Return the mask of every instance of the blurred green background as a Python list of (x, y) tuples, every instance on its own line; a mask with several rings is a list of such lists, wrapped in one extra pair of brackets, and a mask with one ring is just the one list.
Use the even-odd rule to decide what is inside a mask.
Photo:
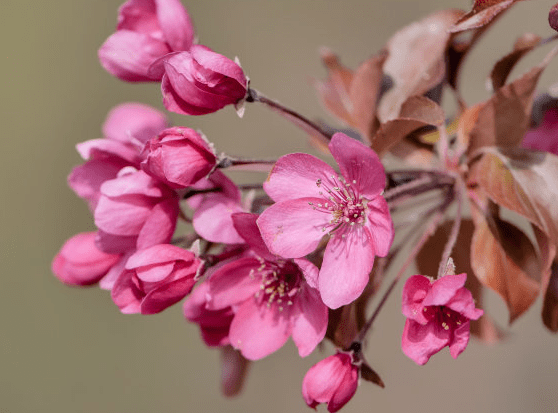
[[(84, 203), (66, 186), (66, 176), (80, 160), (74, 148), (75, 143), (100, 137), (100, 128), (108, 109), (124, 101), (140, 101), (162, 108), (159, 88), (156, 84), (134, 85), (121, 82), (102, 71), (95, 51), (114, 30), (119, 0), (54, 0), (48, 1), (2, 0), (0, 34), (2, 52), (0, 110), (2, 133), (1, 191), (0, 374), (0, 413), (55, 412), (309, 412), (300, 395), (301, 379), (311, 365), (331, 353), (331, 347), (300, 360), (292, 343), (262, 361), (253, 364), (243, 395), (229, 401), (220, 395), (218, 352), (203, 347), (196, 327), (183, 321), (180, 305), (154, 316), (121, 315), (107, 293), (96, 288), (78, 289), (61, 285), (50, 272), (50, 261), (66, 239), (76, 233), (93, 229), (92, 219)], [(381, 47), (395, 30), (435, 10), (452, 7), (469, 8), (469, 0), (297, 1), (183, 0), (194, 21), (200, 42), (231, 58), (238, 55), (255, 88), (309, 116), (334, 122), (319, 105), (309, 79), (325, 75), (316, 51), (324, 44), (340, 54), (344, 63), (352, 68)], [(420, 368), (400, 352), (400, 336), (404, 321), (397, 296), (391, 298), (369, 339), (366, 356), (387, 384), (384, 390), (364, 382), (345, 412), (398, 412), (402, 411), (455, 412), (558, 412), (558, 338), (544, 329), (540, 320), (540, 301), (511, 327), (509, 340), (492, 348), (474, 342), (457, 361), (444, 351)], [(200, 118), (173, 116), (174, 123), (201, 129), (220, 150), (234, 154), (274, 157), (292, 151), (311, 151), (303, 133), (264, 108), (248, 106), (244, 119), (239, 120), (231, 108)], [(487, 97), (483, 82), (495, 60), (509, 50), (516, 36), (528, 30), (545, 36), (552, 34), (545, 19), (554, 1), (521, 2), (494, 26), (466, 63), (462, 83), (465, 97), (470, 104)], [(507, 319), (503, 305), (492, 296), (488, 306), (502, 324)], [(556, 82), (558, 65), (554, 62), (543, 75), (541, 87)], [(546, 48), (522, 62), (515, 75), (542, 58)]]

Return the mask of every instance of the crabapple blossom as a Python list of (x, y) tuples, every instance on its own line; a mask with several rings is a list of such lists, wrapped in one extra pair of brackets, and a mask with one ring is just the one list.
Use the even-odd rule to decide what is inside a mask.
[(478, 320), (483, 314), (483, 310), (475, 308), (475, 304), (471, 292), (464, 287), (467, 275), (465, 273), (456, 275), (446, 275), (432, 282), (429, 278), (422, 275), (414, 275), (408, 279), (403, 289), (402, 298), (402, 312), (407, 317), (402, 338), (402, 351), (417, 364), (424, 365), (432, 355), (440, 351), (444, 346), (449, 346), (451, 356), (456, 359), (465, 349), (468, 343), (470, 334), (470, 320)]
[(108, 254), (98, 249), (95, 244), (96, 232), (78, 233), (66, 241), (52, 262), (52, 271), (60, 281), (72, 285), (89, 285), (98, 282), (111, 268), (121, 257), (117, 254)]
[(142, 169), (149, 174), (175, 189), (185, 188), (193, 184), (209, 173), (215, 166), (217, 159), (210, 144), (197, 132), (192, 129), (184, 127), (176, 127), (163, 130), (158, 136), (148, 141), (145, 148), (146, 158), (142, 163)]
[(215, 271), (209, 280), (208, 310), (219, 310), (231, 307), (236, 309), (230, 326), (229, 337), (231, 345), (240, 350), (244, 357), (251, 360), (261, 359), (279, 349), (292, 336), (301, 357), (307, 356), (325, 336), (328, 318), (328, 312), (315, 287), (317, 268), (306, 259), (288, 260), (279, 258), (270, 253), (262, 239), (255, 222), (257, 218), (256, 214), (238, 213), (233, 215), (233, 222), (238, 232), (252, 249), (254, 255), (238, 259), (224, 265)]
[(164, 99), (163, 103), (168, 110), (176, 113), (190, 115), (201, 115), (214, 112), (228, 105), (237, 103), (245, 97), (247, 92), (248, 81), (242, 69), (238, 64), (202, 45), (193, 45), (188, 52), (183, 52), (170, 55), (163, 60), (164, 70), (161, 87)]
[(129, 0), (120, 7), (118, 14), (118, 21), (116, 32), (110, 36), (100, 48), (98, 54), (101, 64), (108, 72), (122, 80), (132, 82), (161, 80), (152, 77), (148, 69), (154, 64), (160, 64), (159, 59), (170, 53), (188, 50), (194, 41), (194, 29), (189, 16), (179, 0)]
[(176, 246), (167, 244), (158, 244), (145, 249), (139, 250), (129, 257), (122, 272), (114, 284), (111, 294), (114, 301), (123, 313), (131, 313), (154, 314), (160, 312), (185, 297), (191, 290), (195, 282), (195, 278), (202, 263), (192, 252)]
[(322, 360), (310, 368), (303, 379), (302, 388), (303, 397), (308, 406), (315, 409), (318, 404), (323, 403), (327, 403), (327, 408), (329, 412), (336, 412), (342, 408), (354, 395), (357, 389), (359, 374), (359, 367), (353, 363), (352, 356), (347, 353), (339, 352), (336, 354), (328, 357)]
[(318, 288), (325, 305), (334, 309), (354, 301), (362, 292), (367, 284), (375, 256), (386, 256), (393, 240), (394, 230), (387, 203), (382, 195), (386, 182), (384, 169), (377, 155), (371, 149), (342, 133), (336, 133), (328, 146), (340, 169), (340, 174), (322, 160), (310, 155), (298, 153), (283, 156), (278, 160), (264, 185), (265, 191), (276, 203), (264, 211), (258, 220), (263, 239), (271, 252), (286, 258), (300, 258), (314, 251), (325, 234), (330, 236), (324, 255), (318, 279)]

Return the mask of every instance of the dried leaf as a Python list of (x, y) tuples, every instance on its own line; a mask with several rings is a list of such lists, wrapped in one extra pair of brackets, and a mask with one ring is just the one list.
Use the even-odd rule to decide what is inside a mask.
[(504, 11), (520, 0), (475, 0), (472, 10), (460, 18), (450, 30), (451, 32), (455, 33), (476, 28), (481, 27), (487, 24)]
[(510, 323), (525, 312), (535, 300), (539, 292), (542, 267), (535, 248), (529, 239), (521, 230), (510, 223), (500, 220), (497, 216), (484, 213), (473, 207), (473, 216), (475, 224), (471, 247), (471, 265), (476, 276), (480, 282), (500, 295), (508, 307), (510, 319)]
[[(483, 288), (475, 276), (471, 264), (471, 245), (474, 228), (473, 222), (469, 219), (463, 219), (461, 223), (460, 230), (454, 249), (451, 256), (456, 267), (456, 273), (468, 273), (467, 281), (465, 286), (471, 291), (475, 300), (475, 306), (478, 308), (483, 308), (482, 301), (483, 296), (482, 292)], [(438, 270), (438, 264), (450, 234), (453, 225), (453, 221), (448, 221), (438, 227), (436, 231), (428, 240), (417, 256), (417, 268), (420, 274), (429, 275), (435, 275)], [(485, 311), (484, 315), (478, 320), (471, 320), (471, 333), (479, 339), (488, 344), (493, 344), (505, 337), (505, 333), (495, 324), (493, 320)]]
[(515, 42), (513, 50), (508, 54), (499, 60), (494, 66), (490, 74), (490, 78), (493, 90), (497, 90), (504, 85), (512, 69), (521, 58), (540, 44), (541, 38), (540, 36), (530, 33), (525, 33)]
[(412, 23), (399, 31), (389, 40), (386, 46), (389, 55), (384, 65), (384, 72), (391, 77), (395, 86), (387, 92), (380, 102), (378, 109), (378, 117), (382, 123), (395, 119), (399, 113), (401, 105), (411, 96), (422, 95), (443, 80), (446, 70), (445, 53), (450, 36), (448, 31), (463, 14), (461, 10), (444, 10), (428, 16), (420, 21)]
[(469, 154), (482, 147), (487, 146), (513, 147), (518, 145), (529, 127), (532, 107), (536, 85), (540, 76), (553, 57), (558, 53), (558, 46), (549, 53), (541, 63), (519, 78), (499, 88), (489, 100), (485, 102), (479, 112), (476, 124), (470, 134)]
[(457, 139), (455, 151), (458, 158), (467, 151), (471, 137), (471, 133), (474, 129), (479, 115), (480, 110), (483, 108), (483, 104), (478, 104), (464, 110), (459, 119), (457, 130), (456, 139)]
[(544, 297), (542, 313), (543, 322), (548, 329), (553, 332), (558, 332), (558, 264), (553, 263), (551, 272)]
[(362, 379), (373, 383), (381, 387), (381, 388), (385, 388), (385, 384), (384, 383), (380, 377), (368, 364), (364, 363), (363, 363), (360, 368), (361, 375)]
[(376, 105), (382, 84), (383, 73), (382, 68), (387, 56), (387, 51), (381, 51), (376, 55), (362, 63), (354, 73), (340, 63), (338, 57), (325, 48), (322, 52), (322, 60), (328, 71), (328, 78), (324, 81), (314, 81), (315, 86), (324, 104), (328, 110), (347, 124), (357, 129), (368, 141), (375, 127), (376, 119)]
[(441, 126), (444, 122), (444, 112), (436, 103), (423, 96), (411, 96), (403, 103), (398, 117), (381, 124), (380, 127), (372, 139), (372, 148), (381, 156), (384, 154), (413, 131), (419, 128), (430, 125), (435, 126)]
[(249, 365), (249, 360), (245, 359), (238, 350), (236, 350), (230, 346), (221, 347), (221, 389), (224, 395), (228, 397), (232, 397), (238, 395), (241, 391), (245, 380)]

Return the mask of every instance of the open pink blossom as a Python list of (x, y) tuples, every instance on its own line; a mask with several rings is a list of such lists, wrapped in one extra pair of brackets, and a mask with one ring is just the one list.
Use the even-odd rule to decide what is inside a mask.
[(377, 155), (371, 149), (342, 133), (336, 133), (328, 146), (340, 169), (340, 174), (323, 161), (311, 155), (299, 153), (285, 155), (278, 160), (264, 185), (264, 189), (276, 203), (264, 211), (257, 222), (265, 242), (271, 252), (286, 258), (296, 258), (305, 256), (315, 250), (324, 235), (330, 236), (324, 255), (322, 266), (319, 273), (318, 288), (325, 305), (334, 309), (354, 301), (362, 292), (368, 282), (375, 256), (386, 256), (392, 243), (394, 234), (393, 225), (387, 203), (382, 195), (386, 182), (384, 169)]
[(111, 295), (114, 301), (123, 313), (131, 313), (154, 314), (162, 311), (185, 297), (191, 290), (195, 282), (195, 277), (202, 262), (192, 252), (170, 244), (159, 244), (136, 252), (127, 260), (124, 270), (120, 275), (113, 286)]
[(323, 403), (327, 403), (327, 408), (329, 412), (336, 412), (342, 408), (353, 396), (357, 390), (359, 373), (359, 367), (353, 363), (352, 358), (350, 354), (338, 352), (337, 354), (328, 357), (311, 367), (303, 379), (302, 390), (303, 397), (308, 406), (315, 409), (318, 404)]
[(67, 240), (53, 260), (52, 265), (52, 270), (58, 279), (66, 284), (83, 286), (97, 283), (116, 263), (119, 259), (121, 255), (113, 254), (108, 254), (98, 249), (95, 244), (96, 232), (88, 232), (86, 233), (80, 233)]
[(148, 175), (144, 172), (126, 168), (120, 172), (117, 178), (104, 182), (101, 187), (101, 195), (94, 213), (95, 223), (98, 228), (97, 244), (105, 252), (124, 252), (136, 249), (143, 249), (158, 244), (169, 243), (176, 227), (179, 205), (179, 200), (175, 191)]
[(305, 259), (287, 260), (278, 258), (269, 252), (262, 240), (255, 222), (257, 217), (255, 214), (239, 213), (232, 216), (238, 232), (252, 249), (254, 256), (241, 258), (226, 264), (217, 270), (209, 280), (209, 299), (207, 308), (211, 310), (225, 309), (231, 307), (236, 310), (230, 326), (229, 339), (232, 346), (240, 350), (244, 357), (251, 360), (260, 359), (280, 349), (291, 335), (301, 357), (308, 356), (325, 336), (328, 318), (327, 308), (323, 303), (315, 286), (318, 268)]
[(157, 136), (148, 141), (144, 152), (148, 155), (141, 165), (143, 170), (171, 187), (176, 189), (188, 187), (207, 175), (215, 166), (217, 159), (211, 146), (200, 134), (191, 128), (181, 127), (175, 127), (164, 130)]
[(558, 155), (558, 108), (552, 108), (545, 111), (541, 124), (537, 127), (528, 131), (525, 135), (521, 144), (522, 147), (538, 151), (542, 151), (549, 152), (555, 155)]
[(422, 275), (414, 275), (408, 279), (403, 289), (402, 298), (402, 312), (407, 317), (402, 338), (402, 351), (417, 364), (424, 365), (432, 355), (440, 351), (444, 346), (449, 346), (451, 356), (456, 359), (465, 349), (468, 343), (470, 334), (470, 320), (477, 320), (482, 316), (483, 310), (475, 308), (475, 304), (471, 292), (464, 287), (467, 275), (463, 273), (458, 275), (446, 275), (432, 282), (426, 277)]
[(200, 329), (202, 338), (206, 345), (210, 347), (224, 346), (230, 343), (228, 336), (231, 322), (235, 314), (230, 306), (219, 310), (210, 310), (206, 308), (208, 302), (209, 284), (207, 281), (200, 284), (184, 302), (183, 311), (185, 318), (191, 322), (198, 324)]
[(142, 157), (141, 152), (145, 143), (168, 126), (168, 120), (161, 112), (146, 105), (135, 103), (126, 103), (117, 106), (110, 111), (103, 126), (104, 139), (94, 139), (76, 145), (78, 152), (87, 162), (74, 168), (68, 178), (68, 183), (77, 195), (87, 201), (91, 210), (94, 211), (100, 195), (100, 187), (105, 181), (114, 179), (122, 168), (129, 166), (139, 168)]
[(110, 73), (122, 80), (132, 82), (161, 80), (152, 77), (149, 68), (161, 58), (169, 53), (188, 50), (192, 45), (194, 38), (194, 29), (189, 16), (179, 0), (128, 0), (119, 8), (118, 17), (117, 31), (108, 38), (98, 51), (98, 55), (102, 66)]
[(189, 51), (173, 54), (164, 59), (164, 74), (161, 87), (164, 99), (163, 103), (168, 110), (176, 113), (190, 115), (201, 115), (214, 112), (228, 105), (235, 104), (245, 97), (247, 90), (247, 80), (242, 69), (238, 64), (224, 56), (217, 53), (202, 45), (193, 45)]

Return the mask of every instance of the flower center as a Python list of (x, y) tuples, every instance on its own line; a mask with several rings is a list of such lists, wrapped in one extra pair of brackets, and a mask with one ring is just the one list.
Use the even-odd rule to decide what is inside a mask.
[(264, 260), (259, 258), (261, 265), (256, 269), (251, 270), (250, 277), (261, 277), (260, 291), (255, 294), (256, 299), (258, 299), (260, 304), (266, 305), (267, 307), (276, 306), (278, 311), (283, 311), (284, 307), (293, 305), (293, 302), (299, 291), (302, 278), (302, 274), (298, 266), (291, 261), (281, 260), (273, 262)]
[(339, 230), (345, 230), (356, 225), (364, 226), (366, 219), (366, 213), (368, 200), (358, 193), (354, 187), (355, 181), (351, 183), (346, 182), (344, 177), (339, 175), (336, 177), (332, 176), (325, 182), (321, 179), (316, 180), (316, 185), (322, 190), (318, 193), (324, 197), (324, 203), (318, 203), (308, 202), (312, 209), (331, 214), (331, 219), (329, 223), (321, 229), (325, 232), (328, 231), (330, 235)]
[(437, 324), (438, 324), (445, 330), (454, 330), (462, 324), (467, 321), (467, 318), (455, 311), (445, 306), (431, 306), (429, 307), (425, 307), (425, 311), (431, 314), (431, 317), (436, 319)]

